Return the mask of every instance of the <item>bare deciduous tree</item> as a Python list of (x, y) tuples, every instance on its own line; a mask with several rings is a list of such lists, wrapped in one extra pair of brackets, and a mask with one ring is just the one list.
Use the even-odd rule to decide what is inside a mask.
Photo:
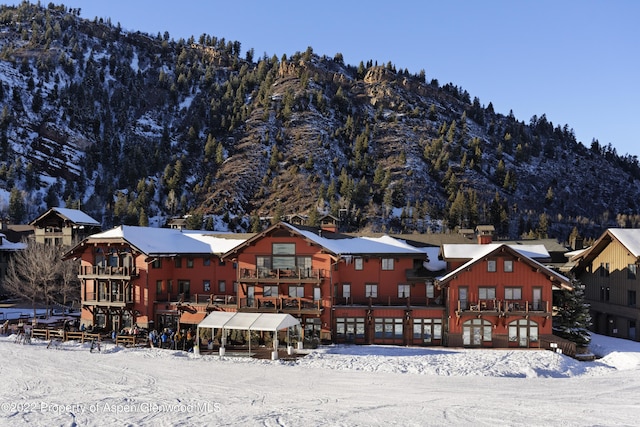
[(14, 296), (29, 302), (33, 306), (35, 320), (37, 304), (45, 304), (48, 308), (52, 302), (65, 304), (71, 299), (79, 297), (79, 287), (77, 276), (77, 262), (71, 260), (62, 262), (63, 249), (55, 246), (29, 241), (26, 249), (16, 252), (9, 262), (4, 282), (4, 290)]

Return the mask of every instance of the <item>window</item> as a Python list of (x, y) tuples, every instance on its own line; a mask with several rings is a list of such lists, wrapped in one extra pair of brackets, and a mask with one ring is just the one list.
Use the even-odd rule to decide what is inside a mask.
[(152, 268), (157, 269), (162, 268), (162, 260), (158, 258), (156, 258), (152, 261), (151, 266), (152, 264)]
[(321, 291), (320, 287), (314, 287), (313, 290), (313, 299), (314, 301), (318, 301), (321, 300)]
[(277, 297), (279, 293), (278, 286), (276, 285), (272, 285), (270, 286), (268, 285), (263, 287), (263, 296), (266, 297)]
[(219, 281), (218, 282), (218, 292), (221, 293), (226, 293), (226, 281), (222, 280), (221, 280)]
[(522, 289), (518, 287), (506, 287), (504, 293), (505, 291), (505, 297), (503, 297), (507, 300), (521, 300), (522, 298)]
[(161, 280), (157, 280), (156, 283), (156, 294), (159, 295), (163, 293), (163, 281)]
[(636, 291), (634, 290), (628, 290), (627, 294), (628, 298), (628, 306), (635, 307), (636, 305)]
[(178, 293), (184, 295), (184, 300), (188, 300), (190, 296), (190, 281), (186, 280), (179, 280), (178, 283)]
[(337, 339), (343, 341), (350, 342), (357, 338), (363, 339), (365, 335), (365, 317), (359, 317), (351, 318), (337, 317), (336, 320), (336, 335)]
[(293, 243), (273, 243), (272, 246), (272, 254), (275, 255), (295, 255), (295, 244)]
[(430, 281), (426, 283), (426, 297), (429, 298), (434, 298), (435, 288), (434, 283)]
[(209, 258), (203, 258), (203, 266), (210, 266), (211, 264), (211, 259)]
[(382, 258), (382, 270), (394, 270), (394, 259), (392, 258)]
[(600, 263), (600, 277), (609, 277), (610, 271), (609, 273), (609, 268), (610, 264), (608, 263)]
[(378, 294), (378, 285), (376, 284), (365, 284), (365, 297), (370, 298), (377, 298)]
[(627, 274), (627, 278), (631, 280), (635, 280), (637, 276), (637, 265), (635, 264), (628, 264)]
[(233, 290), (234, 294), (236, 294), (237, 296), (238, 288), (238, 283), (239, 282), (235, 281), (233, 283)]
[(513, 260), (504, 260), (504, 266), (503, 264), (504, 272), (513, 272)]
[(351, 285), (346, 283), (342, 285), (342, 296), (345, 298), (350, 298), (351, 294), (350, 296)]
[(172, 291), (172, 280), (167, 280), (167, 291), (170, 295)]
[(403, 318), (375, 318), (375, 333), (374, 335), (376, 339), (385, 339), (402, 340), (403, 336)]
[(496, 292), (495, 287), (480, 287), (478, 293), (479, 299), (482, 300), (491, 300), (496, 298)]
[(191, 258), (187, 258), (186, 263), (186, 267), (189, 268), (193, 268), (194, 266), (194, 260)]
[(182, 264), (182, 259), (180, 257), (176, 257), (174, 261), (175, 261), (175, 268), (181, 268)]
[(355, 270), (363, 270), (363, 258), (361, 257), (356, 257), (354, 260), (354, 266)]
[(289, 286), (289, 297), (294, 298), (303, 298), (304, 296), (304, 286), (296, 286), (293, 285)]
[(496, 261), (494, 260), (488, 260), (487, 263), (487, 271), (490, 272), (495, 272), (497, 271), (496, 266)]
[(538, 325), (536, 322), (525, 319), (521, 319), (509, 323), (508, 328), (508, 336), (510, 342), (517, 342), (520, 347), (527, 347), (532, 342), (538, 342)]
[(399, 284), (398, 287), (398, 298), (408, 298), (410, 295), (410, 285), (408, 284)]
[(419, 340), (424, 343), (430, 343), (434, 340), (440, 340), (442, 337), (442, 319), (414, 319), (413, 324), (413, 336), (414, 340)]
[(492, 330), (493, 328), (491, 322), (483, 319), (476, 318), (471, 320), (465, 321), (463, 324), (463, 345), (468, 346), (470, 345), (475, 346), (479, 346), (484, 342), (488, 342), (492, 341)]
[(210, 280), (203, 280), (203, 288), (204, 292), (210, 292)]
[(466, 310), (468, 307), (468, 288), (466, 287), (460, 287), (459, 290), (459, 304), (460, 310)]

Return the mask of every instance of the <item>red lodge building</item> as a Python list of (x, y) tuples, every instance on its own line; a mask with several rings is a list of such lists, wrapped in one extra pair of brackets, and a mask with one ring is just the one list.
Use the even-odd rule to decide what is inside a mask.
[(81, 258), (83, 322), (112, 330), (136, 324), (142, 327), (176, 327), (180, 324), (195, 325), (213, 310), (266, 313), (288, 313), (300, 320), (304, 341), (308, 346), (323, 342), (367, 344), (432, 345), (481, 347), (539, 347), (542, 340), (552, 334), (552, 290), (569, 286), (569, 280), (542, 264), (550, 257), (543, 245), (509, 245), (492, 243), (484, 234), (480, 244), (422, 244), (385, 235), (377, 237), (352, 236), (306, 226), (278, 223), (259, 233), (247, 235), (123, 226), (88, 237), (66, 255)]

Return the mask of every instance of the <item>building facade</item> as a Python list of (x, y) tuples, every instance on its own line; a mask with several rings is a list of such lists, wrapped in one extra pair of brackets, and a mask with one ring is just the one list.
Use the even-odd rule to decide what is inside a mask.
[(100, 223), (82, 211), (73, 209), (55, 207), (50, 209), (31, 222), (30, 225), (34, 227), (34, 237), (36, 242), (44, 244), (52, 244), (58, 246), (71, 246), (81, 241), (85, 238), (101, 230)]
[(640, 292), (640, 280), (638, 276), (638, 266), (640, 262), (640, 229), (621, 229), (613, 228), (605, 231), (592, 246), (576, 254), (570, 261), (574, 264), (573, 271), (576, 276), (585, 286), (585, 300), (589, 304), (592, 318), (592, 330), (596, 333), (615, 337), (631, 339), (636, 341), (640, 340), (638, 325), (640, 321), (640, 310), (637, 297)]
[(92, 235), (70, 250), (64, 257), (81, 259), (79, 277), (81, 281), (82, 323), (110, 331), (135, 326), (149, 329), (169, 327), (175, 329), (182, 325), (196, 326), (211, 310), (234, 309), (236, 305), (234, 284), (236, 275), (233, 265), (222, 261), (219, 255), (244, 240), (236, 235), (217, 235), (173, 229), (121, 226), (108, 231)]
[(442, 256), (447, 262), (447, 273), (436, 282), (446, 295), (447, 305), (447, 346), (489, 347), (541, 347), (541, 340), (552, 341), (553, 289), (571, 289), (570, 280), (540, 263), (550, 257), (543, 245), (514, 246), (495, 243), (475, 245), (443, 245)]
[(110, 330), (136, 325), (151, 328), (196, 325), (212, 310), (290, 314), (300, 321), (304, 341), (309, 345), (325, 342), (362, 344), (433, 345), (479, 347), (539, 347), (541, 338), (552, 335), (552, 289), (570, 286), (568, 279), (541, 264), (549, 255), (542, 245), (523, 245), (517, 248), (502, 244), (454, 244), (432, 245), (385, 235), (371, 237), (347, 235), (311, 227), (278, 223), (257, 234), (239, 235), (123, 226), (91, 236), (69, 252), (66, 257), (81, 257), (83, 321)]

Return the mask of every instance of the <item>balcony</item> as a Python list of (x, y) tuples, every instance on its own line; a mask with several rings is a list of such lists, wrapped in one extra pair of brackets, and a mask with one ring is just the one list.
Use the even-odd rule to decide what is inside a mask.
[(320, 283), (324, 277), (322, 270), (316, 269), (301, 268), (291, 269), (276, 269), (257, 267), (255, 268), (244, 268), (240, 269), (240, 280), (247, 283), (302, 283)]
[(97, 266), (81, 266), (78, 275), (79, 278), (95, 279), (96, 278), (109, 278), (130, 279), (138, 276), (138, 271), (136, 267), (121, 267), (101, 266)]
[(315, 301), (309, 298), (289, 297), (255, 297), (253, 298), (241, 298), (240, 301), (239, 311), (252, 312), (267, 312), (280, 313), (303, 314), (311, 314), (320, 315), (323, 309), (321, 300)]
[(215, 305), (229, 305), (236, 306), (236, 297), (232, 295), (195, 294), (183, 294), (174, 295), (168, 294), (156, 294), (155, 301), (159, 302), (175, 304), (187, 304), (212, 306)]
[(413, 307), (442, 307), (441, 298), (395, 297), (388, 296), (384, 297), (335, 297), (333, 304), (335, 306), (365, 306), (369, 307), (378, 306)]
[(98, 306), (102, 306), (123, 307), (134, 303), (133, 296), (130, 289), (124, 292), (106, 293), (108, 292), (84, 292), (82, 303), (83, 305)]
[(490, 313), (524, 313), (535, 312), (546, 313), (550, 312), (551, 306), (549, 301), (545, 301), (537, 300), (533, 301), (521, 300), (498, 300), (493, 299), (489, 300), (479, 300), (475, 301), (463, 300), (458, 300), (457, 305), (457, 313), (469, 312)]

